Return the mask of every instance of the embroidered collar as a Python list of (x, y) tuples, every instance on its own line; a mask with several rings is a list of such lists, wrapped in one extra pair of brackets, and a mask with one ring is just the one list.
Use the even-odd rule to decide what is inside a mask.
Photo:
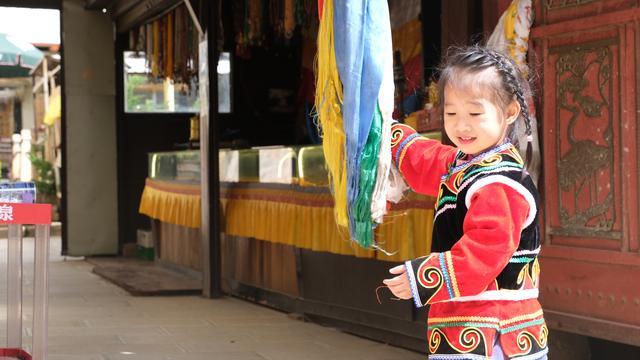
[(458, 150), (452, 166), (449, 167), (448, 173), (442, 176), (443, 180), (447, 179), (453, 174), (458, 172), (466, 167), (483, 159), (494, 154), (499, 153), (513, 146), (507, 139), (507, 141), (488, 150), (458, 165), (455, 165), (461, 160), (468, 155)]

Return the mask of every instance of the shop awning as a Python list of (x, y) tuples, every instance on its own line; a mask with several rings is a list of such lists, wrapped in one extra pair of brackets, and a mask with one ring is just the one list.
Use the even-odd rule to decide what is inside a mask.
[(0, 78), (21, 77), (28, 77), (30, 70), (34, 68), (43, 57), (43, 53), (31, 44), (20, 40), (7, 34), (0, 34)]

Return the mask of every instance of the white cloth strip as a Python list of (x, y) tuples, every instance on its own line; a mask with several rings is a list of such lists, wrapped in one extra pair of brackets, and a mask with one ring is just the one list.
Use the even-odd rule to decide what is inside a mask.
[(517, 301), (521, 300), (534, 299), (538, 298), (539, 293), (539, 289), (515, 290), (506, 290), (491, 290), (483, 292), (477, 295), (457, 297), (449, 300), (445, 300), (445, 302), (455, 302), (478, 301)]
[(428, 360), (486, 360), (487, 358), (486, 356), (474, 354), (432, 354), (428, 355)]
[(511, 359), (513, 360), (538, 360), (543, 358), (547, 355), (548, 351), (548, 348), (546, 348), (534, 354), (524, 356), (520, 357), (515, 357)]

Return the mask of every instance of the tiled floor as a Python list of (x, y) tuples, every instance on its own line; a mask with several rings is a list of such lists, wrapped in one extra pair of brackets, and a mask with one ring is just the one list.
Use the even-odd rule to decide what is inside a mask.
[[(91, 272), (91, 265), (81, 260), (65, 259), (59, 256), (60, 238), (53, 238), (52, 244), (50, 271), (49, 342), (49, 359), (58, 360), (170, 359), (177, 360), (224, 359), (232, 360), (321, 359), (424, 359), (426, 356), (364, 339), (329, 328), (289, 318), (286, 314), (230, 297), (219, 300), (212, 300), (194, 296), (168, 297), (133, 297)], [(33, 239), (25, 239), (25, 246), (25, 327), (24, 344), (30, 344), (31, 299), (32, 293), (31, 268)], [(0, 339), (4, 342), (6, 332), (5, 305), (0, 303)], [(0, 274), (6, 270), (6, 240), (0, 240)], [(6, 298), (6, 280), (0, 277), (0, 299)]]

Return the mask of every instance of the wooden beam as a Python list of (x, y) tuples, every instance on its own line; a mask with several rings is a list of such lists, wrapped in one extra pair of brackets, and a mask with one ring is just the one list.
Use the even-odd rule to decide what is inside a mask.
[[(116, 4), (116, 11), (117, 15), (114, 14), (115, 18), (117, 32), (123, 33), (138, 25), (164, 13), (168, 9), (172, 8), (182, 2), (182, 0), (143, 0), (133, 5), (125, 12), (120, 13), (123, 9), (118, 9)], [(126, 3), (126, 5), (131, 5), (130, 3)]]
[(640, 346), (640, 327), (633, 326), (605, 320), (601, 320), (593, 317), (588, 317), (545, 309), (544, 310), (545, 320), (550, 329), (558, 330), (577, 334), (585, 336), (594, 337), (635, 346)]
[(552, 24), (533, 27), (531, 30), (530, 38), (535, 40), (541, 38), (564, 34), (569, 32), (588, 31), (599, 27), (610, 26), (613, 24), (621, 24), (627, 22), (640, 21), (640, 8), (633, 8), (589, 17), (589, 22), (582, 18), (560, 22)]
[(114, 4), (117, 0), (85, 0), (85, 9), (90, 10), (101, 10), (104, 8), (111, 9)]
[(122, 16), (125, 13), (130, 10), (140, 2), (143, 0), (119, 0), (114, 3), (112, 8), (111, 11), (112, 16), (115, 18)]

